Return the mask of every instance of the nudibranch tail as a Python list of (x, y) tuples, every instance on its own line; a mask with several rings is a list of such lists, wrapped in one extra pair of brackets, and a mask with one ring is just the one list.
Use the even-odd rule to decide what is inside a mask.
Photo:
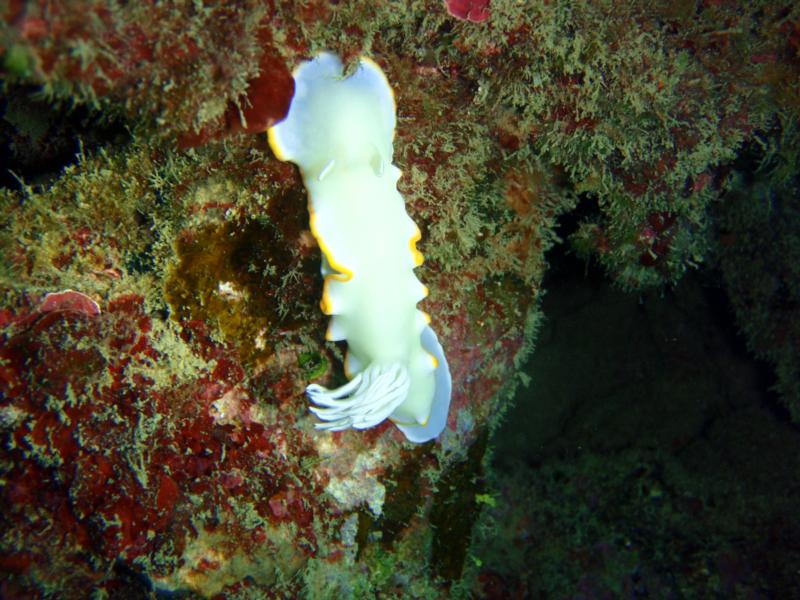
[(428, 290), (413, 272), (425, 259), (416, 246), (423, 234), (406, 212), (404, 200), (396, 188), (401, 171), (392, 163), (396, 108), (393, 91), (378, 64), (363, 58), (354, 73), (345, 79), (341, 62), (334, 54), (323, 53), (295, 69), (295, 93), (286, 119), (269, 129), (269, 141), (277, 157), (299, 165), (309, 199), (310, 227), (323, 255), (321, 269), (324, 280), (321, 310), (332, 317), (325, 335), (329, 341), (347, 340), (348, 350), (344, 371), (352, 381), (333, 391), (313, 383), (307, 389), (312, 411), (322, 421), (315, 426), (331, 431), (370, 428), (389, 417), (410, 441), (422, 442), (436, 438), (445, 427), (451, 392), (451, 379), (442, 348), (429, 324), (431, 318), (415, 306), (428, 295)]
[(413, 423), (404, 423), (394, 420), (395, 424), (410, 441), (421, 443), (436, 438), (446, 425), (449, 410), (452, 388), (452, 380), (444, 351), (433, 329), (427, 326), (423, 329), (421, 337), (423, 348), (437, 360), (437, 366), (435, 370), (435, 390), (431, 405), (430, 413), (427, 423), (423, 424)]

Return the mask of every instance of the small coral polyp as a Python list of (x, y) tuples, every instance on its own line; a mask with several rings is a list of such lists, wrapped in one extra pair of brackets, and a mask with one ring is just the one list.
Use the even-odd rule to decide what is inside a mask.
[(436, 438), (445, 427), (450, 400), (451, 380), (443, 350), (429, 324), (430, 317), (415, 307), (429, 292), (412, 271), (424, 261), (416, 246), (422, 233), (406, 212), (404, 202), (396, 187), (401, 171), (392, 164), (395, 121), (394, 94), (378, 64), (363, 57), (355, 73), (344, 79), (342, 63), (334, 54), (323, 53), (299, 66), (294, 73), (295, 93), (287, 118), (269, 130), (270, 143), (277, 157), (299, 165), (309, 199), (310, 227), (321, 249), (324, 284), (321, 309), (332, 317), (325, 338), (331, 341), (347, 340), (349, 348), (344, 367), (352, 381), (334, 391), (312, 383), (306, 391), (314, 405), (311, 409), (322, 421), (316, 427), (333, 431), (370, 428), (389, 417), (411, 442), (424, 442)]

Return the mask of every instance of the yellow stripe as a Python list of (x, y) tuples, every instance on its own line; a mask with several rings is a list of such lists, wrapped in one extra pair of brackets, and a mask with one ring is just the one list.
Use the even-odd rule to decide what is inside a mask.
[(419, 426), (423, 427), (427, 426), (430, 416), (421, 423), (415, 422), (407, 422), (403, 421), (390, 417), (388, 418), (392, 423), (407, 426)]
[(411, 251), (415, 266), (420, 266), (424, 261), (424, 256), (418, 250), (416, 247), (416, 243), (421, 240), (422, 235), (421, 232), (417, 226), (415, 226), (415, 232), (410, 240), (409, 245)]
[(323, 288), (323, 292), (322, 297), (320, 301), (320, 309), (324, 314), (329, 315), (333, 315), (333, 310), (328, 292), (327, 285), (327, 277), (324, 282)]
[(321, 250), (331, 267), (340, 272), (327, 274), (324, 278), (322, 297), (320, 303), (320, 308), (323, 313), (327, 315), (332, 315), (334, 308), (329, 293), (328, 284), (332, 281), (346, 282), (352, 279), (352, 271), (341, 264), (335, 259), (329, 247), (322, 237), (316, 224), (317, 216), (313, 209), (313, 205), (309, 198), (308, 207), (310, 218), (310, 228)]
[(316, 223), (317, 216), (313, 210), (314, 209), (310, 201), (308, 207), (310, 215), (310, 228), (322, 252), (328, 261), (329, 265), (340, 273), (333, 273), (326, 276), (326, 280), (330, 278), (343, 282), (349, 281), (352, 277), (352, 271), (339, 263), (333, 256), (329, 248), (319, 232)]
[(349, 350), (348, 350), (345, 357), (344, 364), (344, 370), (345, 374), (348, 379), (352, 379), (352, 373), (350, 372), (349, 365)]
[(278, 140), (277, 135), (276, 128), (273, 126), (267, 130), (268, 136), (268, 141), (271, 148), (277, 159), (281, 161), (286, 161), (288, 160), (285, 153)]
[(338, 274), (330, 274), (324, 277), (322, 297), (320, 301), (320, 308), (323, 313), (327, 315), (333, 315), (335, 308), (331, 299), (328, 286), (331, 281), (347, 281), (347, 279), (343, 280), (337, 277)]
[[(310, 217), (309, 219), (311, 231), (328, 263), (338, 273), (330, 273), (324, 277), (323, 292), (320, 302), (320, 308), (323, 313), (327, 315), (333, 314), (334, 307), (329, 294), (328, 285), (331, 280), (346, 282), (352, 279), (352, 271), (337, 261), (334, 257), (330, 249), (320, 233), (316, 224), (317, 215), (314, 212), (312, 203), (309, 197), (308, 208)], [(278, 159), (284, 161), (286, 158), (280, 145), (273, 127), (268, 130), (269, 141), (273, 151)], [(326, 340), (328, 337), (328, 332), (326, 332)]]
[[(396, 114), (396, 100), (392, 86), (390, 84), (386, 75), (380, 66), (373, 60), (368, 57), (361, 57), (360, 61), (374, 67), (378, 75), (382, 78), (391, 98), (393, 111), (393, 114)], [(392, 136), (394, 137), (395, 132), (393, 129)]]

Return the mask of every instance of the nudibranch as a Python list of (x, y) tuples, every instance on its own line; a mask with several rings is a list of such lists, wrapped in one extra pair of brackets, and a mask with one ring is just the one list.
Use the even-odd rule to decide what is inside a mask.
[(443, 349), (430, 325), (430, 317), (415, 306), (429, 293), (412, 270), (424, 262), (416, 246), (422, 234), (408, 214), (396, 184), (402, 173), (392, 162), (396, 115), (393, 91), (378, 64), (363, 57), (354, 73), (345, 79), (340, 58), (324, 52), (294, 70), (295, 92), (286, 118), (268, 130), (270, 144), (277, 158), (298, 164), (307, 191), (310, 228), (322, 252), (321, 272), (324, 279), (321, 310), (331, 316), (325, 339), (348, 342), (344, 367), (349, 383), (332, 390), (313, 383), (306, 388), (312, 411), (320, 420), (315, 427), (332, 431), (370, 428), (389, 418), (413, 443), (435, 439), (445, 427), (451, 394), (451, 378)]

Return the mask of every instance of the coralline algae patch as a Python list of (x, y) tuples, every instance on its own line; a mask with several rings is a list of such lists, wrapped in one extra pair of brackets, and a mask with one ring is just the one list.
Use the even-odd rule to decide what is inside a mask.
[[(210, 138), (262, 125), (283, 115), (291, 97), (291, 77), (271, 47), (271, 37), (263, 19), (269, 15), (265, 4), (254, 0), (232, 5), (217, 2), (196, 11), (191, 5), (163, 5), (144, 2), (110, 8), (106, 2), (79, 0), (65, 4), (43, 4), (32, 2), (9, 2), (0, 14), (8, 31), (5, 64), (9, 76), (42, 85), (49, 94), (85, 103), (102, 104), (128, 116), (140, 116), (158, 123), (152, 134), (162, 135), (178, 134), (188, 147)], [(254, 103), (249, 91), (271, 89), (266, 98)]]
[[(467, 299), (459, 312), (445, 316), (442, 337), (454, 358), (450, 360), (452, 377), (460, 383), (455, 386), (448, 421), (442, 442), (448, 448), (469, 447), (489, 424), (501, 416), (504, 411), (503, 405), (518, 382), (514, 373), (514, 365), (525, 346), (526, 335), (530, 335), (533, 322), (526, 324), (525, 318), (535, 297), (529, 291), (527, 301), (523, 296), (501, 295), (504, 281), (489, 278), (476, 287), (473, 298)], [(432, 310), (447, 314), (445, 306), (438, 303), (457, 297), (458, 293), (452, 289), (453, 283), (448, 277), (442, 276), (435, 280), (439, 291), (434, 294), (430, 303)], [(493, 341), (489, 344), (485, 343), (486, 338)]]
[[(323, 488), (304, 477), (296, 461), (312, 452), (303, 433), (290, 426), (276, 426), (270, 408), (255, 406), (242, 382), (243, 374), (220, 345), (212, 345), (199, 328), (165, 328), (144, 314), (141, 297), (125, 296), (114, 299), (97, 315), (68, 303), (54, 311), (42, 307), (6, 320), (2, 375), (3, 495), (2, 562), (4, 569), (23, 577), (4, 582), (6, 592), (25, 594), (31, 580), (64, 590), (67, 598), (83, 585), (120, 585), (98, 562), (94, 569), (80, 555), (89, 551), (102, 560), (138, 565), (154, 578), (212, 594), (252, 571), (231, 571), (237, 563), (247, 564), (264, 580), (290, 574), (316, 547), (315, 516)], [(168, 381), (157, 381), (155, 363), (173, 362)], [(173, 363), (183, 353), (184, 374)], [(282, 558), (277, 562), (268, 560), (275, 552)]]

